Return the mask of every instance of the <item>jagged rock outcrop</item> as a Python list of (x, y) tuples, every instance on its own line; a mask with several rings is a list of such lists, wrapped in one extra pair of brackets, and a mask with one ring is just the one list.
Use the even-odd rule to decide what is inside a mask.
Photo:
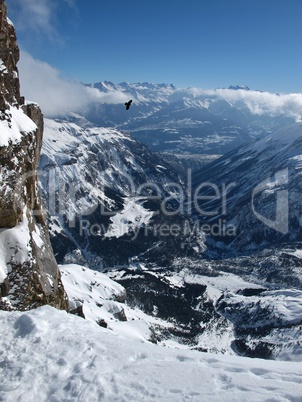
[(3, 111), (6, 109), (6, 101), (10, 104), (20, 104), (24, 100), (20, 96), (20, 90), (17, 66), (16, 66), (19, 59), (19, 49), (17, 44), (15, 28), (11, 22), (7, 18), (7, 8), (4, 0), (0, 0), (0, 39), (1, 59), (0, 72), (1, 70), (0, 79), (0, 110)]
[(19, 58), (19, 53), (14, 26), (7, 18), (7, 11), (5, 2), (0, 0), (0, 309), (19, 309), (24, 310), (46, 304), (64, 309), (68, 308), (66, 295), (62, 284), (59, 271), (50, 242), (38, 186), (37, 171), (42, 143), (43, 129), (43, 115), (37, 104), (24, 104), (24, 100), (20, 95), (20, 88), (17, 65)]

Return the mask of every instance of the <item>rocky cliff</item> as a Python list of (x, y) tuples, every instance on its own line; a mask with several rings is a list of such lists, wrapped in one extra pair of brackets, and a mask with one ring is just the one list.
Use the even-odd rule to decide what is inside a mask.
[(7, 17), (7, 9), (4, 1), (0, 0), (0, 309), (19, 309), (24, 310), (45, 304), (49, 304), (62, 309), (67, 308), (67, 301), (56, 261), (50, 244), (48, 231), (42, 207), (37, 180), (37, 170), (42, 143), (43, 129), (43, 115), (37, 104), (24, 104), (24, 99), (20, 95), (20, 89), (17, 65), (19, 58), (19, 53), (14, 26)]

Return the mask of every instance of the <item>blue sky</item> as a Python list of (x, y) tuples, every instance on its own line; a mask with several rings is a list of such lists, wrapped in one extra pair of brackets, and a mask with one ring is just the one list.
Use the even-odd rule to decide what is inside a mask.
[(236, 84), (244, 84), (253, 89), (282, 93), (302, 92), (302, 0), (155, 0), (147, 2), (140, 0), (123, 1), (118, 0), (7, 0), (9, 15), (16, 28), (20, 49), (30, 54), (33, 59), (43, 61), (57, 69), (62, 77), (71, 80), (88, 83), (108, 80), (117, 83), (124, 81), (132, 82), (145, 81), (160, 83), (172, 83), (178, 87), (218, 88)]

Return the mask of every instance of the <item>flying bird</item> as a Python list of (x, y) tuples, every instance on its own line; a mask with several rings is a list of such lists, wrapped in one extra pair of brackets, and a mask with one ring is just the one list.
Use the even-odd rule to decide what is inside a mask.
[(132, 99), (127, 102), (124, 103), (126, 104), (124, 104), (126, 108), (126, 110), (129, 110), (130, 107), (132, 102)]

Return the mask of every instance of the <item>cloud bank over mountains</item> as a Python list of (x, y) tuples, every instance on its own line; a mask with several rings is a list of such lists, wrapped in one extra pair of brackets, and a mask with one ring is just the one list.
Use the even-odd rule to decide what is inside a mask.
[[(98, 89), (83, 85), (78, 82), (72, 82), (65, 79), (61, 76), (60, 71), (45, 62), (35, 59), (27, 51), (21, 51), (21, 58), (18, 66), (20, 75), (22, 94), (29, 100), (39, 103), (45, 116), (52, 117), (63, 115), (68, 112), (80, 112), (94, 102), (113, 104), (123, 103), (128, 100), (129, 95), (121, 91), (114, 91), (106, 93), (100, 92)], [(217, 89), (211, 89), (189, 88), (186, 91), (195, 97), (202, 96), (215, 96), (220, 97), (231, 103), (239, 101), (243, 101), (252, 113), (258, 115), (265, 115), (278, 116), (282, 115), (292, 117), (298, 122), (302, 121), (302, 93), (280, 94), (250, 90), (240, 89), (237, 90), (221, 88)]]
[(293, 117), (298, 121), (302, 121), (302, 93), (278, 94), (274, 93), (240, 89), (235, 91), (231, 89), (215, 89), (217, 90), (204, 91), (202, 92), (220, 96), (230, 102), (243, 101), (253, 114), (262, 115), (266, 114), (273, 115), (283, 115)]
[(84, 85), (78, 82), (72, 82), (62, 78), (59, 71), (47, 63), (33, 58), (29, 53), (21, 50), (21, 58), (18, 66), (19, 70), (21, 86), (21, 92), (27, 100), (37, 102), (40, 106), (45, 117), (53, 117), (63, 115), (69, 112), (80, 112), (92, 103), (96, 102), (117, 104), (122, 103), (128, 100), (128, 96), (122, 92), (117, 92), (103, 93), (96, 89)]

